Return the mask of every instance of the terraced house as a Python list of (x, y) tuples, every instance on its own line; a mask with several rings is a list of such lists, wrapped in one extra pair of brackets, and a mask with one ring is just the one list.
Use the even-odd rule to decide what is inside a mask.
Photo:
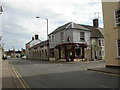
[(109, 66), (120, 67), (120, 0), (116, 0), (112, 2), (107, 1), (103, 0), (102, 5), (103, 9), (103, 13), (104, 27), (105, 43), (105, 56), (106, 66)]
[(70, 22), (66, 24), (59, 27), (51, 33), (49, 35), (49, 54), (50, 60), (63, 60), (67, 61), (84, 60), (88, 60), (103, 59), (104, 57), (104, 38), (102, 33), (101, 32), (101, 28), (98, 27), (98, 19), (94, 19), (93, 22), (93, 26), (84, 25), (73, 23), (75, 22)]

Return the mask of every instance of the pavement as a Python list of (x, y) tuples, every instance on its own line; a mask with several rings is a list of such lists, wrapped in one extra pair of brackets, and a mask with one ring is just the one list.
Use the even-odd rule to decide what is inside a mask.
[(87, 70), (95, 71), (100, 72), (113, 74), (120, 75), (120, 68), (107, 67), (98, 67), (96, 68), (88, 68)]
[(2, 68), (1, 72), (2, 70), (2, 88), (3, 90), (7, 88), (24, 88), (23, 86), (22, 79), (21, 81), (20, 76), (17, 75), (17, 73), (13, 68), (11, 64), (10, 65), (8, 60), (1, 60), (0, 63), (1, 67), (0, 68)]
[(16, 85), (14, 79), (12, 75), (12, 72), (10, 71), (12, 71), (8, 61), (7, 60), (3, 60), (1, 61), (0, 62), (1, 64), (2, 62), (1, 66), (2, 64), (2, 89), (5, 88), (16, 88)]

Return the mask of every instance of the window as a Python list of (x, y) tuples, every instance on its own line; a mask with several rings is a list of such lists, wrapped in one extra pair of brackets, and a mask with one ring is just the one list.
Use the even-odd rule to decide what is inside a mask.
[(99, 55), (101, 58), (102, 54), (102, 51), (99, 51)]
[(116, 26), (120, 27), (120, 9), (119, 9), (115, 11), (115, 18)]
[(49, 36), (49, 40), (51, 43), (51, 36)]
[(64, 39), (64, 34), (65, 33), (61, 32), (61, 41), (65, 40)]
[(100, 46), (104, 46), (104, 40), (103, 39), (99, 39), (98, 42), (99, 47)]
[(80, 41), (84, 42), (85, 40), (85, 33), (84, 32), (80, 32)]
[(54, 42), (54, 35), (52, 35), (52, 42)]
[(98, 40), (98, 43), (100, 47), (101, 45), (101, 40)]
[(117, 40), (117, 54), (119, 58), (120, 56), (120, 40)]
[(104, 46), (104, 40), (102, 38), (101, 43), (101, 45)]

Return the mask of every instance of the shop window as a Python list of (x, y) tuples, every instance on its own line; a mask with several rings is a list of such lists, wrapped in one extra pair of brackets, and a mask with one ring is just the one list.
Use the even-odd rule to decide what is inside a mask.
[(49, 53), (50, 57), (53, 58), (54, 58), (54, 50), (50, 50)]
[(78, 47), (76, 48), (75, 49), (75, 57), (77, 58), (81, 58), (82, 56), (82, 48)]
[(61, 58), (63, 58), (64, 60), (65, 56), (65, 49), (63, 48), (61, 48)]

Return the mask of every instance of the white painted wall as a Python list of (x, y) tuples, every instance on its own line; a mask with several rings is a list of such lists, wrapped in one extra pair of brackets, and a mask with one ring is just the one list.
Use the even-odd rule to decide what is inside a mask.
[(82, 30), (73, 30), (73, 43), (83, 43), (81, 42), (80, 41), (80, 32), (84, 32), (85, 34), (85, 43), (86, 41), (89, 46), (90, 44), (90, 42), (91, 32)]
[[(51, 43), (49, 40), (50, 46), (50, 48), (53, 48), (57, 45), (64, 43), (80, 43), (80, 31), (83, 32), (85, 32), (85, 40), (89, 46), (90, 42), (90, 40), (91, 32), (82, 30), (70, 29), (65, 29), (67, 30), (63, 30), (59, 32), (57, 32), (55, 33), (50, 35), (51, 37)], [(64, 39), (65, 40), (61, 41), (61, 32), (65, 33), (64, 34)], [(52, 42), (52, 35), (54, 35), (54, 42)], [(70, 42), (67, 41), (68, 37), (69, 35), (70, 37)]]

